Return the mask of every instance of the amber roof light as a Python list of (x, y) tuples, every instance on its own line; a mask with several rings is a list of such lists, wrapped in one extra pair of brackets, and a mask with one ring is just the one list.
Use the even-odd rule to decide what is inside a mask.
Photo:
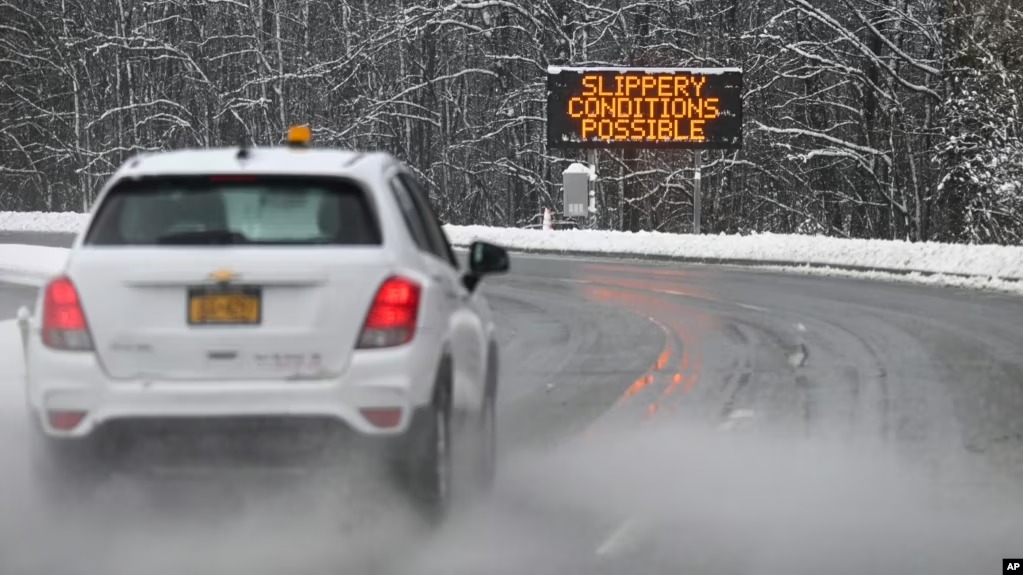
[(308, 147), (311, 141), (311, 129), (309, 125), (298, 125), (289, 127), (287, 138), (289, 145), (293, 147)]

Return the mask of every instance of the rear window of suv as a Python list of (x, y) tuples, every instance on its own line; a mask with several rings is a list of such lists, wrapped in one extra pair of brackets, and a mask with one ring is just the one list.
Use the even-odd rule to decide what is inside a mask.
[(152, 177), (123, 181), (112, 188), (100, 206), (83, 243), (96, 246), (223, 245), (380, 245), (381, 235), (375, 215), (361, 187), (344, 179), (265, 176), (207, 176), (203, 177)]

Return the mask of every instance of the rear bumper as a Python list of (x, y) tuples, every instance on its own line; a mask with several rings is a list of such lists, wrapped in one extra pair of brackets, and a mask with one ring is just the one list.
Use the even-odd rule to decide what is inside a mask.
[[(356, 351), (345, 374), (337, 378), (317, 380), (241, 380), (217, 381), (113, 380), (107, 377), (94, 353), (54, 351), (41, 345), (37, 335), (30, 339), (26, 359), (26, 382), (29, 407), (39, 417), (41, 429), (51, 437), (84, 437), (108, 423), (129, 420), (189, 419), (255, 417), (310, 419), (323, 418), (341, 423), (361, 434), (385, 436), (403, 434), (409, 426), (412, 410), (429, 402), (438, 355), (410, 346), (385, 350)], [(400, 408), (402, 412), (398, 425), (387, 428), (375, 427), (360, 411), (367, 408)], [(68, 431), (53, 428), (45, 414), (54, 411), (73, 411), (87, 414), (80, 424)]]
[(397, 455), (408, 435), (398, 437), (354, 434), (343, 422), (333, 417), (287, 416), (208, 417), (140, 418), (108, 420), (83, 438), (54, 439), (62, 444), (76, 444), (89, 450), (90, 461), (105, 471), (118, 471), (134, 473), (151, 471), (177, 473), (184, 471), (212, 472), (238, 470), (313, 469), (343, 463), (360, 450), (371, 449), (376, 454)]

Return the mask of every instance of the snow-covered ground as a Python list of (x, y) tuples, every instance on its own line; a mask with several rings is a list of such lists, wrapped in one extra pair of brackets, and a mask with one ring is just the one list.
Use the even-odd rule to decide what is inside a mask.
[(31, 285), (40, 285), (60, 270), (66, 258), (67, 249), (54, 247), (12, 244), (0, 244), (0, 282), (6, 282)]
[[(448, 226), (446, 230), (453, 244), (463, 247), (478, 239), (499, 244), (516, 251), (622, 256), (769, 266), (787, 271), (833, 275), (852, 275), (870, 278), (987, 289), (1023, 293), (1023, 269), (1023, 247), (904, 242), (883, 240), (852, 240), (813, 236), (762, 234), (745, 236), (727, 235), (683, 235), (648, 232), (635, 233), (591, 230), (532, 230), (478, 226)], [(0, 280), (34, 283), (59, 268), (64, 253), (63, 249), (0, 244)], [(78, 213), (28, 213), (0, 212), (0, 231), (78, 232), (85, 223), (86, 215)]]
[(447, 231), (453, 242), (459, 245), (466, 245), (475, 239), (487, 240), (519, 250), (618, 255), (636, 255), (684, 260), (747, 263), (769, 263), (788, 266), (813, 265), (886, 271), (910, 271), (992, 277), (1007, 279), (1023, 279), (1023, 247), (979, 246), (875, 240), (852, 240), (812, 236), (764, 234), (744, 236), (730, 235), (686, 235), (645, 232), (636, 233), (580, 230), (543, 231), (473, 226), (448, 226)]
[(841, 277), (920, 284), (942, 287), (952, 287), (968, 289), (994, 291), (1019, 295), (1023, 295), (1023, 282), (1020, 281), (989, 276), (970, 276), (950, 275), (939, 273), (922, 273), (918, 272), (900, 273), (854, 270), (823, 266), (750, 266), (756, 268), (820, 276)]
[(0, 211), (0, 231), (76, 233), (82, 229), (86, 223), (88, 214), (73, 212), (6, 212)]

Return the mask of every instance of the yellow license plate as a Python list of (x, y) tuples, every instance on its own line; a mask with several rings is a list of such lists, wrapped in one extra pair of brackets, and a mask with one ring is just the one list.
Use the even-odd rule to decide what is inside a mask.
[(258, 288), (250, 288), (227, 292), (208, 291), (202, 288), (190, 290), (188, 306), (188, 320), (191, 325), (241, 325), (258, 324), (261, 320), (261, 295)]

